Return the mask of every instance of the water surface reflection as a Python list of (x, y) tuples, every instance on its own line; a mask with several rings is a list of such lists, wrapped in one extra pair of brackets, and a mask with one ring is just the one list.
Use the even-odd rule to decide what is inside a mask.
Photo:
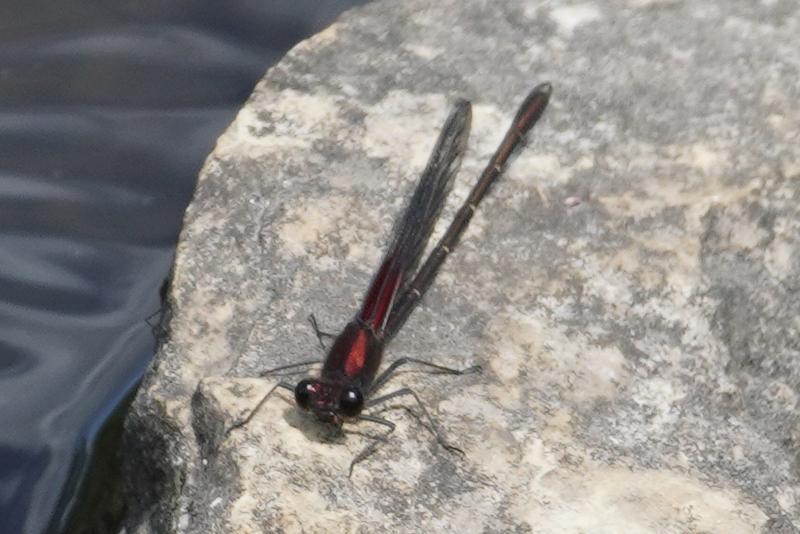
[(75, 2), (31, 2), (0, 5), (0, 409), (0, 534), (58, 531), (84, 473), (98, 430), (146, 369), (154, 347), (153, 334), (145, 319), (159, 308), (159, 288), (169, 271), (182, 216), (204, 158), (263, 72), (293, 44), (329, 23), (339, 12), (358, 1), (181, 1), (169, 3), (123, 1), (102, 3), (79, 0)]

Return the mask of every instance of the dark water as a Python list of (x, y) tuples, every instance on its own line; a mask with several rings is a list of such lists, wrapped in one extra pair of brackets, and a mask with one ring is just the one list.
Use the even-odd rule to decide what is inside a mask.
[(340, 11), (363, 0), (294, 1), (202, 0), (159, 2), (152, 0), (13, 1), (0, 3), (0, 534), (57, 532), (75, 502), (100, 428), (138, 381), (152, 356), (155, 338), (145, 319), (160, 308), (159, 289), (169, 271), (182, 218), (202, 162), (257, 80), (293, 44), (330, 23)]

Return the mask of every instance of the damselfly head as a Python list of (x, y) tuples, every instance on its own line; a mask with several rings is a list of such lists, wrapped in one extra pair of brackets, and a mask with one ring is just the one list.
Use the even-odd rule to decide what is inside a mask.
[(321, 420), (328, 422), (340, 422), (343, 417), (356, 417), (364, 407), (364, 398), (362, 392), (357, 388), (325, 383), (316, 379), (304, 379), (299, 382), (294, 390), (296, 403), (301, 409), (312, 412)]

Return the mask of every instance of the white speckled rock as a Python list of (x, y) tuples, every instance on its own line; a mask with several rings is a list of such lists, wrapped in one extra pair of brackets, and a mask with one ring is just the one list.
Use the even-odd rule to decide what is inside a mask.
[[(174, 313), (168, 338), (142, 388), (127, 424), (129, 532), (231, 533), (290, 532), (783, 533), (800, 529), (800, 418), (797, 413), (800, 387), (800, 4), (789, 0), (542, 2), (458, 0), (379, 2), (347, 14), (334, 26), (298, 46), (266, 76), (206, 162), (179, 247), (170, 299)], [(325, 330), (339, 330), (352, 316), (381, 255), (390, 226), (426, 160), (451, 101), (460, 96), (474, 101), (473, 133), (451, 205), (443, 218), (448, 220), (498, 141), (522, 96), (536, 83), (547, 80), (555, 86), (551, 104), (528, 145), (490, 195), (428, 296), (387, 351), (387, 360), (413, 355), (451, 366), (484, 365), (484, 374), (454, 378), (402, 372), (395, 383), (413, 385), (428, 402), (449, 437), (467, 452), (464, 460), (442, 451), (409, 412), (397, 408), (383, 414), (399, 424), (394, 436), (348, 478), (346, 467), (376, 429), (361, 424), (339, 437), (298, 411), (283, 392), (276, 395), (247, 427), (222, 440), (222, 429), (250, 410), (275, 381), (250, 378), (273, 366), (322, 356), (306, 317), (313, 311)]]

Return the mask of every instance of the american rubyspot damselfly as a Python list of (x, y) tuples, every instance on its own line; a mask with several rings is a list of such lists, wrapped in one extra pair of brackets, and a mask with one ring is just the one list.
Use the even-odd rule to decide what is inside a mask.
[[(447, 119), (425, 169), (404, 212), (395, 225), (388, 249), (366, 293), (360, 310), (335, 339), (325, 359), (319, 378), (305, 378), (295, 385), (280, 381), (264, 396), (246, 418), (233, 424), (227, 432), (247, 424), (278, 387), (292, 391), (299, 407), (316, 415), (318, 419), (341, 427), (344, 421), (366, 421), (383, 425), (393, 432), (395, 424), (383, 418), (363, 413), (365, 409), (402, 396), (412, 396), (420, 408), (439, 444), (451, 452), (464, 453), (447, 442), (417, 394), (407, 387), (375, 397), (400, 366), (416, 364), (437, 373), (459, 375), (480, 371), (480, 365), (458, 370), (413, 358), (399, 358), (378, 374), (385, 347), (400, 329), (430, 286), (447, 256), (453, 251), (481, 201), (546, 108), (552, 89), (548, 82), (535, 87), (524, 100), (506, 134), (475, 185), (440, 240), (419, 268), (420, 260), (461, 163), (471, 126), (471, 103), (459, 100)], [(359, 453), (351, 462), (350, 469), (375, 451), (379, 441), (375, 441)], [(261, 373), (262, 377), (276, 372), (321, 363), (313, 360), (280, 367)], [(323, 335), (312, 316), (312, 324), (322, 344)]]

